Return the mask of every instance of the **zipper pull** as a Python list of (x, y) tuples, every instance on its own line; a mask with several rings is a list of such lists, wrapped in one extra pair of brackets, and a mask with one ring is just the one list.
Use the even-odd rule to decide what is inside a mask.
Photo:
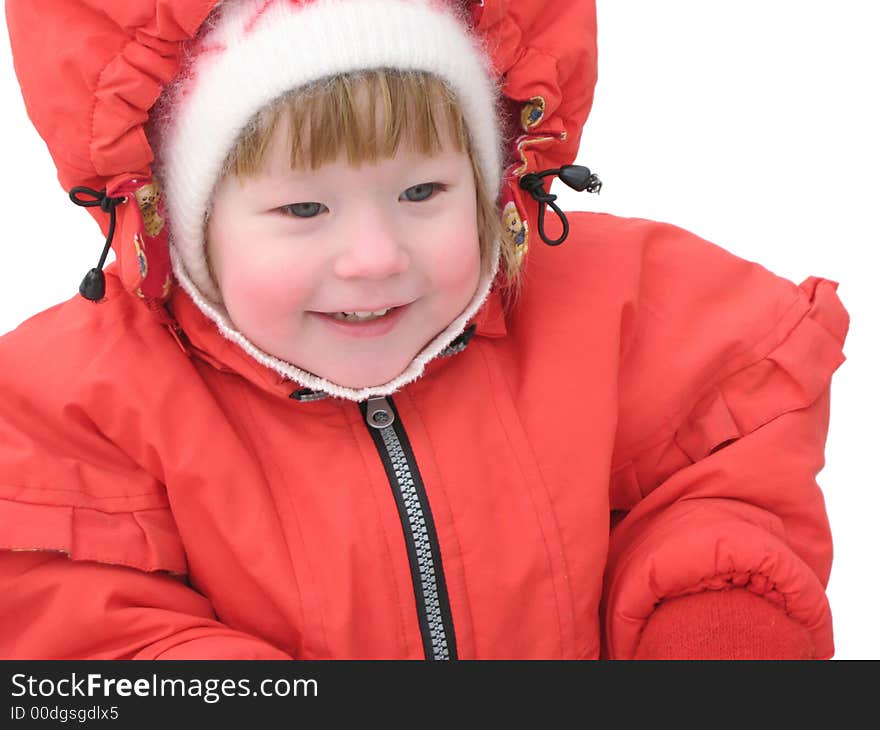
[(380, 430), (390, 426), (395, 420), (394, 414), (385, 396), (377, 396), (367, 399), (366, 423), (371, 427)]

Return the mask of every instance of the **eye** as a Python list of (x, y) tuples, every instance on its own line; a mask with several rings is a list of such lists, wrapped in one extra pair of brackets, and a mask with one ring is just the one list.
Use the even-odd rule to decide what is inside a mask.
[(306, 202), (304, 203), (298, 203), (282, 206), (279, 210), (290, 216), (302, 218), (311, 218), (328, 209), (322, 203), (314, 202)]
[(421, 202), (429, 199), (433, 196), (435, 192), (447, 190), (447, 186), (440, 183), (422, 183), (406, 189), (401, 195), (401, 199), (411, 202)]

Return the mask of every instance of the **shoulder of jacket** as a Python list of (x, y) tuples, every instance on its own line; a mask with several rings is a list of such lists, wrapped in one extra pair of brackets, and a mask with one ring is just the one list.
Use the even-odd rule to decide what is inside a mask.
[[(629, 268), (628, 260), (637, 267), (649, 251), (657, 251), (678, 255), (710, 255), (733, 256), (729, 252), (694, 233), (673, 224), (644, 218), (626, 217), (605, 213), (582, 211), (565, 211), (569, 226), (569, 235), (562, 244), (555, 246), (546, 245), (536, 230), (531, 231), (528, 258), (545, 263), (556, 262), (568, 268), (580, 260), (595, 261), (597, 257), (614, 260), (618, 266)], [(556, 239), (561, 231), (561, 225), (556, 217), (548, 213), (547, 234)]]
[(640, 247), (658, 240), (674, 240), (695, 247), (710, 247), (723, 250), (721, 247), (680, 226), (667, 222), (645, 218), (620, 216), (608, 213), (583, 211), (567, 211), (566, 216), (570, 225), (570, 233), (569, 240), (597, 243), (628, 247)]
[[(116, 277), (107, 275), (107, 297), (96, 304), (77, 295), (30, 318), (0, 340), (0, 423), (9, 429), (10, 438), (67, 445), (78, 462), (102, 454), (111, 462), (119, 449), (128, 453), (132, 462), (143, 463), (144, 434), (154, 431), (158, 417), (165, 414), (192, 370), (191, 360), (184, 354), (166, 328), (145, 305), (124, 291)], [(89, 444), (81, 455), (83, 444)]]
[(163, 424), (156, 415), (173, 400), (180, 373), (170, 359), (185, 357), (164, 327), (143, 304), (124, 292), (113, 275), (107, 275), (107, 298), (96, 304), (77, 296), (33, 316), (0, 340), (0, 524), (16, 526), (0, 536), (0, 549), (60, 551), (73, 559), (118, 564), (146, 570), (186, 571), (186, 564), (165, 491), (159, 438)]
[[(146, 366), (147, 361), (157, 358), (173, 358), (175, 354), (182, 355), (171, 335), (146, 306), (123, 290), (118, 279), (111, 274), (106, 276), (107, 290), (105, 298), (97, 303), (86, 300), (78, 294), (31, 317), (0, 338), (0, 369), (9, 374), (6, 364), (17, 363), (15, 370), (20, 375), (23, 371), (37, 378), (64, 379), (67, 385), (96, 368), (109, 373), (139, 364)], [(7, 379), (0, 376), (0, 382)]]
[[(736, 262), (747, 263), (726, 249), (674, 224), (642, 218), (616, 216), (611, 214), (581, 211), (568, 211), (569, 235), (560, 246), (547, 246), (534, 231), (530, 237), (526, 281), (540, 289), (545, 279), (552, 280), (552, 287), (570, 286), (581, 290), (596, 285), (596, 277), (617, 291), (621, 299), (638, 299), (647, 279), (665, 278), (669, 270), (691, 270), (696, 274), (726, 269)], [(548, 227), (548, 235), (557, 237), (562, 228), (554, 218)]]
[[(635, 299), (657, 295), (657, 287), (664, 289), (671, 280), (681, 278), (680, 284), (698, 286), (698, 279), (713, 280), (719, 285), (734, 285), (737, 278), (746, 275), (751, 276), (757, 285), (785, 299), (797, 294), (797, 285), (792, 281), (771, 271), (759, 263), (739, 256), (723, 246), (675, 224), (643, 218), (617, 216), (604, 213), (574, 211), (566, 214), (570, 225), (570, 237), (559, 247), (545, 246), (539, 239), (531, 245), (539, 248), (539, 253), (534, 258), (546, 261), (550, 258), (542, 249), (569, 248), (569, 253), (560, 257), (560, 266), (570, 267), (577, 276), (583, 276), (587, 268), (595, 268)], [(667, 295), (674, 301), (677, 291), (668, 291)]]

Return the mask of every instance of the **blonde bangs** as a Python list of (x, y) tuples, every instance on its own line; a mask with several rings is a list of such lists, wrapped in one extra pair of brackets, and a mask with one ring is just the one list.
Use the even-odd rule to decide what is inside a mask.
[(245, 131), (232, 153), (228, 169), (241, 178), (258, 173), (264, 162), (269, 142), (279, 123), (284, 119), (288, 122), (290, 163), (293, 169), (315, 170), (325, 164), (344, 157), (350, 165), (358, 166), (394, 156), (403, 144), (408, 150), (427, 155), (437, 154), (447, 145), (458, 151), (469, 151), (470, 146), (461, 110), (454, 96), (442, 81), (431, 75), (417, 72), (405, 73), (378, 70), (355, 75), (337, 76), (296, 91), (265, 110)]

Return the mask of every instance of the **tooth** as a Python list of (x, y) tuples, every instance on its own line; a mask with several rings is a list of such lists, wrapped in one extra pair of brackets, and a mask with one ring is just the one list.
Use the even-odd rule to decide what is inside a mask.
[(330, 313), (335, 318), (350, 321), (358, 321), (363, 322), (382, 317), (390, 311), (391, 307), (371, 312), (367, 311), (349, 312), (342, 312)]

